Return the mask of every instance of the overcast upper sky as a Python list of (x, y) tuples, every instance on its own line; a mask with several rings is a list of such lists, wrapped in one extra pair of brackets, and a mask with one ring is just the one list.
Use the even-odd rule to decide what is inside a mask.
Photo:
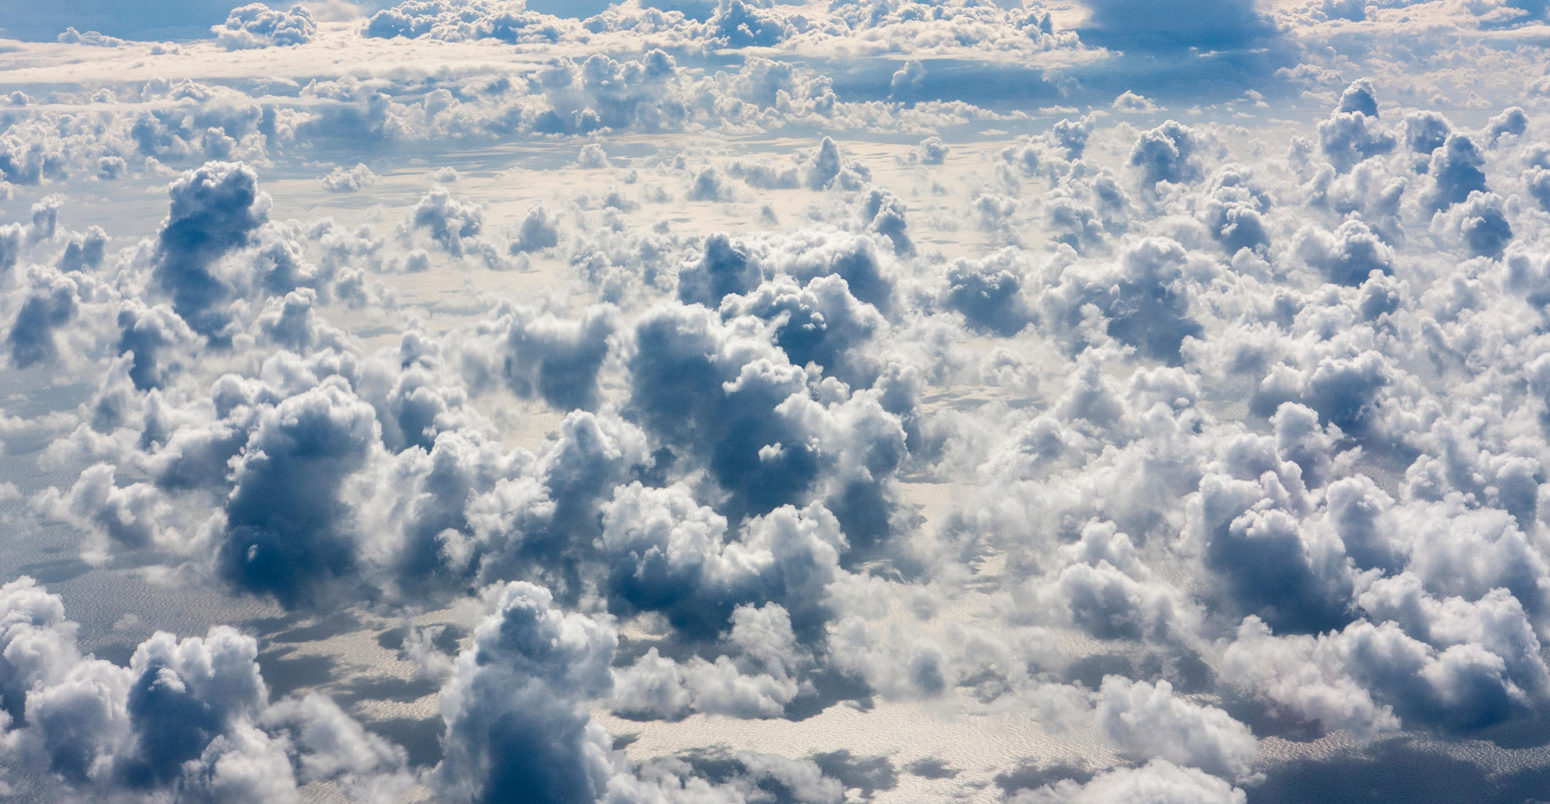
[(1540, 0), (940, 0), (427, 0), (230, 5), (220, 0), (0, 3), (0, 797), (25, 801), (1085, 802), (1534, 801), (1550, 791), (1550, 58), (1550, 5)]

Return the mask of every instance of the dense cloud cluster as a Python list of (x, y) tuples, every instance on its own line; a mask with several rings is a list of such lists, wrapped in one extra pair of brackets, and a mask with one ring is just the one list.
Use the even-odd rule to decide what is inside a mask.
[(61, 600), (25, 576), (0, 587), (5, 613), (0, 640), (0, 700), (7, 726), (3, 753), (12, 792), (49, 797), (169, 796), (253, 802), (296, 799), (301, 785), (327, 779), (349, 796), (367, 798), (401, 794), (413, 780), (406, 774), (404, 751), (369, 732), (327, 698), (313, 695), (272, 700), (258, 666), (256, 641), (227, 627), (214, 627), (203, 637), (178, 638), (160, 631), (134, 649), (127, 666), (81, 654), (76, 640), (77, 624), (67, 619)]
[(221, 7), (175, 44), (86, 16), (14, 46), (16, 91), (0, 100), (0, 378), (0, 521), (11, 534), (0, 592), (0, 791), (27, 799), (761, 801), (928, 800), (997, 795), (1019, 802), (1342, 800), (1378, 789), (1520, 801), (1544, 789), (1550, 708), (1549, 348), (1550, 94), (1521, 88), (1545, 15), (1539, 3), (1151, 3), (686, 2), (583, 3), (409, 0), (346, 21), (343, 5)]

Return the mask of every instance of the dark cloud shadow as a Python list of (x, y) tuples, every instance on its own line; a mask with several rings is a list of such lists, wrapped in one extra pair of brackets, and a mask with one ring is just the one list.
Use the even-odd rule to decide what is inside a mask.
[(839, 703), (852, 702), (864, 711), (872, 709), (873, 703), (870, 689), (863, 681), (835, 671), (821, 670), (809, 677), (814, 692), (801, 694), (787, 705), (784, 712), (786, 718), (792, 720), (804, 720), (819, 714), (828, 708)]
[(1095, 690), (1099, 688), (1104, 677), (1110, 675), (1168, 681), (1179, 692), (1185, 694), (1209, 691), (1214, 683), (1214, 674), (1209, 666), (1194, 653), (1175, 653), (1156, 651), (1148, 651), (1136, 656), (1119, 653), (1095, 654), (1072, 662), (1065, 670), (1065, 680)]
[(1493, 777), (1476, 764), (1418, 747), (1401, 738), (1374, 746), (1364, 755), (1292, 762), (1268, 770), (1264, 781), (1247, 789), (1249, 804), (1272, 804), (1314, 801), (1331, 803), (1384, 801), (1436, 804), (1474, 802), (1518, 803), (1542, 799), (1550, 788), (1550, 768), (1536, 768)]
[(30, 576), (41, 584), (52, 585), (77, 578), (92, 571), (92, 566), (76, 557), (70, 557), (39, 562), (22, 566), (18, 570), (18, 574)]
[(838, 780), (848, 789), (859, 789), (865, 798), (870, 799), (879, 791), (893, 790), (898, 784), (898, 774), (891, 760), (884, 756), (858, 757), (843, 749), (839, 751), (815, 754), (812, 758), (825, 774)]
[(1093, 773), (1081, 767), (1066, 764), (1040, 765), (1034, 760), (1030, 760), (1013, 770), (995, 776), (995, 783), (1008, 796), (1023, 790), (1034, 790), (1064, 780), (1072, 780), (1083, 785), (1093, 777)]
[(443, 754), (441, 740), (446, 727), (438, 717), (424, 719), (398, 718), (379, 721), (368, 721), (362, 722), (366, 729), (401, 746), (405, 749), (411, 767), (431, 767), (440, 762)]
[(331, 697), (342, 706), (348, 706), (363, 700), (386, 700), (406, 703), (415, 701), (437, 692), (440, 687), (440, 683), (432, 679), (416, 678), (404, 678), (385, 676), (365, 676), (353, 680), (340, 689), (331, 691)]
[(258, 654), (257, 659), (263, 677), (269, 688), (273, 697), (280, 697), (304, 688), (326, 684), (334, 679), (335, 660), (327, 656), (317, 655), (305, 655), (290, 657), (294, 650), (290, 648), (281, 648)]
[(324, 640), (358, 630), (362, 624), (351, 613), (342, 611), (322, 617), (308, 624), (278, 633), (269, 638), (271, 642), (298, 643)]
[(913, 775), (932, 780), (955, 778), (962, 772), (939, 758), (927, 758), (908, 763), (904, 770)]

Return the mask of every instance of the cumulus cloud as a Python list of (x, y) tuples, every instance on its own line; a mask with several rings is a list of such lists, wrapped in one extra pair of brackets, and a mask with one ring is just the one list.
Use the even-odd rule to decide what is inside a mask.
[(535, 798), (570, 801), (594, 800), (603, 797), (614, 769), (610, 758), (611, 738), (591, 723), (580, 702), (607, 691), (611, 682), (608, 671), (618, 639), (614, 630), (578, 614), (563, 614), (553, 609), (548, 591), (528, 584), (512, 584), (502, 591), (495, 612), (475, 631), (473, 648), (462, 654), (439, 704), (449, 734), (448, 753), (437, 768), (438, 786), (445, 794), (469, 798)]
[(13, 364), (20, 369), (56, 360), (59, 353), (56, 332), (70, 322), (78, 313), (81, 289), (77, 280), (59, 272), (35, 269), (28, 272), (26, 282), (30, 287), (7, 332), (6, 341)]
[(1449, 134), (1439, 148), (1433, 152), (1429, 172), (1434, 182), (1427, 199), (1435, 209), (1445, 209), (1463, 201), (1473, 192), (1487, 191), (1486, 178), (1482, 170), (1483, 158), (1473, 140), (1463, 134)]
[(695, 307), (663, 308), (653, 311), (636, 326), (628, 367), (631, 384), (627, 414), (666, 446), (706, 465), (718, 484), (732, 496), (737, 509), (760, 514), (785, 504), (825, 497), (851, 530), (864, 518), (868, 524), (855, 538), (874, 538), (888, 529), (887, 482), (905, 457), (903, 426), (873, 393), (857, 393), (826, 402), (808, 386), (806, 373), (770, 343)]
[(1097, 717), (1104, 732), (1126, 752), (1138, 758), (1161, 758), (1186, 767), (1196, 767), (1209, 773), (1231, 779), (1246, 777), (1251, 770), (1256, 749), (1254, 737), (1248, 728), (1218, 709), (1197, 706), (1179, 699), (1166, 681), (1154, 685), (1112, 677), (1105, 678), (1099, 693)]
[(1161, 360), (1177, 362), (1184, 339), (1200, 334), (1200, 326), (1189, 313), (1188, 252), (1177, 242), (1163, 238), (1147, 238), (1127, 244), (1116, 264), (1074, 266), (1065, 272), (1060, 285), (1047, 291), (1042, 300), (1052, 324), (1076, 328), (1089, 304), (1106, 318), (1106, 334)]
[[(1379, 119), (1379, 111), (1374, 89), (1370, 81), (1363, 79), (1353, 83), (1345, 89), (1336, 108), (1328, 119), (1319, 124), (1318, 131), (1321, 150), (1337, 170), (1344, 172), (1363, 160), (1391, 152), (1397, 143), (1394, 135), (1384, 129)], [(1419, 151), (1433, 136), (1428, 128), (1411, 126), (1415, 120), (1407, 121), (1407, 128), (1412, 149)]]
[(242, 589), (271, 594), (285, 603), (309, 602), (323, 591), (325, 581), (351, 571), (354, 558), (349, 530), (341, 520), (346, 511), (338, 498), (342, 483), (351, 472), (361, 467), (379, 433), (374, 410), (344, 389), (332, 384), (286, 399), (261, 418), (240, 458), (234, 462), (232, 492), (226, 504), (218, 557), (221, 574)]
[(1198, 180), (1203, 173), (1198, 154), (1201, 145), (1198, 134), (1183, 124), (1171, 120), (1158, 127), (1143, 133), (1138, 139), (1130, 154), (1129, 163), (1137, 172), (1144, 188), (1161, 182), (1184, 183)]
[(1014, 335), (1032, 322), (1032, 313), (1022, 295), (1019, 268), (1013, 260), (1011, 254), (1003, 254), (999, 260), (987, 260), (977, 265), (961, 263), (950, 268), (947, 275), (948, 287), (943, 300), (945, 305), (962, 313), (971, 328), (1006, 336)]
[(1247, 800), (1244, 791), (1222, 780), (1193, 769), (1180, 767), (1162, 760), (1155, 760), (1140, 768), (1115, 770), (1095, 777), (1084, 784), (1067, 781), (1018, 795), (1012, 800), (1029, 804), (1045, 802), (1169, 802), (1210, 802), (1214, 804), (1238, 804)]
[(530, 309), (508, 307), (498, 311), (496, 318), (481, 325), (464, 361), (481, 382), (499, 379), (520, 396), (541, 398), (558, 408), (565, 409), (593, 407), (597, 401), (597, 374), (608, 352), (609, 340), (616, 326), (614, 313), (608, 306), (598, 306), (588, 310), (580, 320), (559, 320), (551, 314), (540, 314)]
[[(13, 579), (0, 592), (0, 749), (7, 793), (24, 799), (818, 801), (1004, 796), (1025, 801), (1233, 801), (1276, 797), (1304, 773), (1399, 797), (1392, 780), (1432, 763), (1505, 798), (1533, 792), (1550, 683), (1542, 642), (1550, 613), (1546, 526), (1550, 166), (1533, 40), (1538, 3), (1087, 3), (1076, 9), (1002, 3), (408, 1), (399, 3), (211, 6), (1, 16), (13, 81), (0, 103), (0, 507)], [(1026, 761), (978, 742), (1015, 731)]]
[(523, 218), (511, 247), (515, 251), (529, 252), (554, 247), (559, 243), (558, 225), (554, 215), (540, 203), (533, 206)]
[(454, 197), (443, 187), (433, 187), (415, 206), (410, 216), (410, 226), (416, 230), (424, 230), (430, 239), (454, 256), (462, 256), (468, 252), (476, 250), (481, 243), (476, 239), (483, 226), (483, 213), (480, 206)]
[(1392, 273), (1394, 257), (1392, 248), (1359, 218), (1348, 218), (1333, 232), (1323, 231), (1310, 227), (1300, 230), (1294, 247), (1299, 258), (1318, 271), (1325, 280), (1344, 285), (1361, 285), (1376, 271), (1379, 275)]
[(233, 8), (224, 24), (213, 28), (219, 44), (229, 50), (303, 44), (309, 42), (316, 35), (317, 27), (310, 13), (305, 7), (298, 5), (286, 10), (272, 9), (262, 4), (254, 3)]
[(341, 167), (336, 167), (321, 180), (325, 190), (336, 193), (345, 193), (356, 192), (368, 187), (380, 179), (369, 167), (362, 163), (357, 163), (354, 167), (347, 170)]
[(732, 764), (738, 771), (715, 787), (685, 774), (682, 766), (632, 768), (613, 751), (612, 738), (590, 719), (583, 703), (611, 689), (610, 665), (619, 639), (613, 627), (578, 614), (557, 612), (545, 588), (514, 582), (500, 591), (495, 610), (475, 630), (472, 647), (462, 652), (440, 697), (439, 708), (447, 730), (447, 753), (434, 771), (433, 785), (440, 794), (465, 798), (537, 798), (560, 801), (659, 799), (687, 792), (711, 800), (741, 800), (740, 789), (772, 782), (809, 801), (838, 800), (836, 785), (811, 764), (745, 753)]
[(152, 280), (171, 300), (173, 309), (195, 332), (208, 337), (221, 337), (231, 318), (225, 306), (236, 294), (231, 282), (220, 274), (217, 263), (226, 253), (249, 243), (256, 229), (266, 221), (271, 200), (257, 189), (257, 173), (241, 163), (211, 163), (185, 175), (170, 186), (171, 210), (160, 231), (153, 260)]
[(80, 654), (76, 640), (77, 624), (65, 619), (62, 601), (25, 576), (0, 587), (0, 602), (5, 616), (3, 680), (0, 684), (10, 722), (4, 749), (9, 767), (30, 774), (23, 782), (41, 795), (115, 795), (115, 790), (145, 795), (182, 794), (257, 801), (269, 797), (294, 798), (299, 784), (325, 778), (355, 792), (404, 790), (409, 784), (403, 751), (364, 730), (333, 702), (319, 696), (273, 701), (258, 666), (256, 641), (227, 627), (214, 627), (205, 636), (180, 639), (160, 631), (136, 647), (126, 666)]

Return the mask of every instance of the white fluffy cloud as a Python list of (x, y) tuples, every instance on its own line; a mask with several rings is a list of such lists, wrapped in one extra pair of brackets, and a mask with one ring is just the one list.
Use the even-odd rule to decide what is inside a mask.
[(998, 791), (1023, 801), (1226, 801), (1286, 798), (1308, 777), (1379, 790), (1422, 763), (1454, 768), (1502, 801), (1533, 787), (1550, 695), (1547, 512), (1550, 260), (1550, 132), (1532, 44), (1546, 22), (1542, 3), (1189, 2), (982, 3), (413, 1), (400, 3), (82, 8), (0, 16), (9, 92), (0, 102), (0, 519), (9, 535), (0, 590), (0, 781), (19, 797), (134, 799), (948, 800)]

